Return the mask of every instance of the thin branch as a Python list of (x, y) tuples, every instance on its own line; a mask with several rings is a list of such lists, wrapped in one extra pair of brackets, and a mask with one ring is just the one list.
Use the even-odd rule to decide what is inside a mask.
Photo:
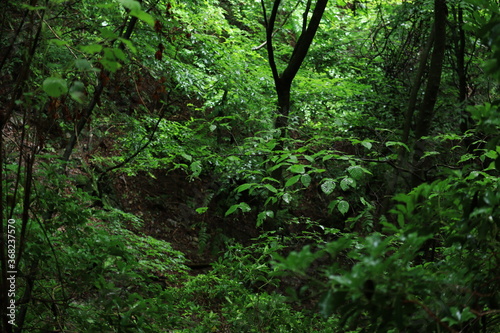
[(308, 0), (306, 6), (306, 8), (303, 14), (303, 18), (302, 29), (301, 35), (306, 33), (307, 27), (307, 20), (311, 5), (311, 0)]
[(274, 50), (272, 42), (274, 26), (276, 21), (277, 14), (281, 1), (282, 0), (275, 0), (271, 14), (269, 20), (266, 25), (266, 36), (268, 56), (269, 63), (271, 68), (274, 80), (278, 85), (280, 78), (275, 60), (274, 54)]
[[(279, 28), (275, 29), (272, 34), (272, 38), (279, 30), (281, 30), (298, 6), (298, 4), (301, 2), (297, 2), (295, 6), (287, 15), (281, 24)], [(262, 48), (267, 44), (267, 40), (263, 42), (263, 43), (256, 47), (254, 47), (251, 49), (255, 51)], [(265, 8), (263, 8), (264, 12), (263, 13), (265, 24), (266, 28), (267, 26), (267, 19), (265, 11)]]

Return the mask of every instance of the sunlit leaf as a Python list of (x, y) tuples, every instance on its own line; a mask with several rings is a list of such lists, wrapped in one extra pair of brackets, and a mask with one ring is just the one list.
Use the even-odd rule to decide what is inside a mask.
[(304, 187), (308, 187), (310, 185), (311, 181), (311, 176), (308, 174), (303, 174), (300, 179)]
[(288, 187), (293, 185), (298, 182), (301, 176), (302, 175), (297, 175), (295, 176), (294, 176), (288, 179), (286, 183), (285, 182), (285, 187)]
[(321, 185), (321, 189), (324, 193), (328, 195), (332, 193), (334, 190), (336, 186), (336, 184), (334, 180), (332, 179), (326, 179)]
[(341, 214), (342, 213), (344, 215), (348, 212), (349, 208), (349, 203), (347, 201), (343, 200), (342, 200), (338, 202), (337, 208)]
[(305, 171), (305, 166), (300, 164), (295, 164), (288, 168), (291, 172), (296, 173), (304, 173)]
[(146, 23), (150, 26), (153, 27), (155, 23), (153, 16), (139, 9), (135, 9), (130, 12), (130, 15), (137, 17), (140, 20)]
[(140, 2), (133, 0), (117, 0), (126, 8), (132, 10), (139, 10), (141, 9), (141, 5)]
[(349, 177), (346, 177), (342, 179), (340, 183), (340, 187), (345, 191), (349, 189), (349, 187), (353, 187), (353, 189), (356, 185), (356, 181), (353, 179)]
[(284, 202), (288, 204), (292, 201), (292, 195), (288, 193), (284, 193), (282, 197)]

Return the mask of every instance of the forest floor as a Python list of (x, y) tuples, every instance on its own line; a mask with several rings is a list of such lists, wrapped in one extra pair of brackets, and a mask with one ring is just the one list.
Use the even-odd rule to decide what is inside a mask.
[(133, 226), (129, 226), (133, 231), (138, 232), (169, 242), (173, 248), (185, 254), (187, 261), (187, 265), (193, 269), (205, 269), (218, 256), (218, 252), (224, 248), (222, 236), (233, 238), (240, 242), (247, 242), (258, 235), (253, 217), (238, 221), (238, 225), (228, 225), (227, 221), (208, 212), (202, 214), (196, 213), (196, 208), (202, 207), (206, 198), (209, 185), (209, 181), (201, 179), (190, 180), (184, 172), (179, 170), (168, 172), (164, 170), (157, 170), (149, 173), (143, 173), (133, 176), (122, 175), (117, 177), (114, 183), (114, 191), (122, 210), (140, 217), (143, 222), (141, 229), (137, 231)]

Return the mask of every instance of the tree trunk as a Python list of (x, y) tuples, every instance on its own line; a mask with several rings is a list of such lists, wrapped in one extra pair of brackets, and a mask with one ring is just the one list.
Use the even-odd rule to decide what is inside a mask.
[(288, 119), (291, 101), (290, 95), (291, 85), (294, 78), (301, 66), (305, 58), (316, 33), (325, 10), (328, 0), (318, 0), (312, 14), (311, 19), (307, 22), (308, 15), (311, 7), (311, 0), (308, 0), (303, 16), (302, 33), (298, 39), (287, 65), (284, 71), (280, 74), (277, 67), (274, 55), (273, 40), (273, 33), (277, 15), (281, 0), (275, 0), (271, 14), (268, 20), (266, 9), (263, 0), (261, 1), (266, 29), (266, 38), (269, 63), (271, 68), (275, 84), (275, 88), (278, 98), (277, 117), (274, 128), (282, 130), (282, 137), (288, 124)]
[(425, 165), (425, 159), (422, 159), (425, 149), (425, 142), (420, 139), (430, 133), (430, 129), (435, 112), (434, 107), (436, 103), (440, 84), (445, 51), (446, 35), (447, 9), (446, 0), (434, 0), (434, 14), (435, 20), (434, 24), (435, 30), (435, 38), (429, 71), (429, 75), (423, 100), (419, 110), (418, 117), (415, 128), (415, 137), (416, 141), (414, 145), (414, 155), (413, 159), (414, 165), (414, 173), (412, 183), (415, 186), (421, 183), (422, 179), (425, 179), (424, 171)]

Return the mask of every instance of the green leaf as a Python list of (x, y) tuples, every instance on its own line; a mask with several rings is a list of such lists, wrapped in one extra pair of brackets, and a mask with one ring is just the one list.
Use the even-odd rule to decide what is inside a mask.
[(154, 26), (155, 22), (154, 17), (149, 14), (139, 9), (135, 9), (130, 12), (130, 15), (137, 17), (140, 20), (152, 27)]
[(75, 62), (75, 67), (79, 70), (85, 72), (91, 72), (89, 71), (96, 72), (100, 70), (96, 68), (93, 68), (91, 63), (88, 60), (84, 59), (76, 59)]
[(51, 44), (53, 44), (59, 46), (64, 46), (69, 44), (68, 42), (63, 40), (57, 39), (51, 39), (47, 41)]
[(405, 148), (409, 153), (410, 151), (409, 147), (405, 144), (401, 142), (389, 141), (384, 144), (388, 147), (393, 146), (399, 146)]
[(274, 212), (269, 210), (268, 211), (264, 211), (258, 214), (256, 226), (259, 227), (263, 224), (264, 220), (268, 217), (273, 218), (274, 216)]
[(72, 98), (76, 101), (81, 104), (84, 103), (86, 95), (85, 94), (85, 88), (84, 84), (80, 81), (74, 81), (69, 90), (69, 93)]
[(273, 193), (277, 193), (278, 191), (275, 187), (269, 184), (265, 184), (264, 187)]
[(349, 187), (355, 188), (356, 184), (356, 181), (353, 179), (349, 177), (346, 177), (342, 179), (340, 183), (340, 187), (345, 191), (349, 189)]
[(338, 203), (337, 208), (341, 214), (342, 213), (344, 215), (348, 212), (349, 208), (349, 204), (348, 202), (344, 200), (340, 200)]
[(196, 209), (196, 211), (198, 214), (202, 214), (206, 212), (208, 209), (208, 207), (200, 207)]
[(239, 193), (248, 189), (256, 185), (255, 183), (247, 183), (243, 184), (237, 187), (236, 190)]
[(118, 48), (114, 48), (113, 50), (114, 56), (118, 59), (123, 61), (126, 60), (126, 55), (122, 50)]
[(305, 171), (305, 166), (300, 164), (295, 164), (290, 167), (287, 169), (293, 173), (304, 173)]
[(246, 203), (245, 202), (241, 202), (239, 205), (240, 210), (243, 212), (247, 212), (251, 211), (251, 207)]
[(99, 44), (90, 44), (92, 45), (80, 46), (80, 50), (83, 52), (90, 54), (95, 54), (101, 52), (103, 48), (103, 46)]
[(302, 175), (296, 175), (288, 179), (286, 183), (285, 182), (285, 187), (288, 187), (293, 185), (298, 182), (301, 176)]
[(369, 150), (372, 148), (372, 143), (370, 141), (366, 140), (365, 140), (361, 142), (361, 146), (362, 145)]
[(108, 53), (108, 56), (106, 56), (100, 60), (100, 62), (106, 70), (108, 70), (114, 73), (115, 72), (123, 66), (113, 57), (110, 57)]
[(42, 85), (44, 91), (50, 96), (56, 98), (68, 92), (67, 82), (63, 79), (54, 77), (50, 77), (46, 79), (45, 79)]
[(140, 2), (133, 0), (118, 0), (123, 6), (124, 7), (130, 10), (139, 10), (141, 9), (141, 5)]
[(238, 209), (239, 209), (243, 212), (247, 212), (251, 211), (251, 207), (246, 203), (244, 202), (243, 202), (233, 205), (226, 211), (225, 216), (227, 216), (233, 213)]
[(311, 181), (311, 176), (308, 174), (303, 174), (300, 179), (303, 185), (303, 186), (307, 188), (310, 185)]
[(284, 202), (288, 204), (292, 201), (292, 195), (288, 193), (284, 193), (282, 197)]
[(129, 50), (133, 53), (135, 54), (137, 53), (137, 49), (130, 40), (123, 38), (118, 38), (119, 41), (126, 45)]
[(327, 178), (323, 183), (321, 186), (321, 190), (326, 194), (328, 195), (332, 193), (334, 190), (336, 186), (336, 184), (334, 180), (329, 178)]
[(26, 9), (29, 10), (33, 11), (38, 10), (44, 10), (48, 8), (45, 6), (33, 6), (26, 4), (20, 4), (21, 7)]
[(226, 211), (225, 216), (227, 216), (233, 213), (238, 209), (239, 205), (240, 204), (235, 204), (233, 205)]
[[(318, 304), (320, 313), (326, 318), (331, 316), (335, 310), (334, 303), (334, 294), (333, 290), (330, 289), (322, 298)], [(347, 295), (344, 295), (344, 299), (345, 297)]]
[(102, 28), (98, 30), (100, 31), (102, 37), (105, 39), (114, 39), (118, 38), (118, 34), (117, 34), (111, 30), (105, 27)]
[(200, 174), (202, 170), (202, 166), (201, 161), (196, 161), (192, 163), (191, 162), (190, 169), (193, 173), (193, 177), (198, 177)]
[(347, 170), (350, 175), (355, 179), (360, 179), (362, 178), (364, 173), (363, 169), (359, 166), (357, 165), (353, 165), (355, 166), (350, 166)]

